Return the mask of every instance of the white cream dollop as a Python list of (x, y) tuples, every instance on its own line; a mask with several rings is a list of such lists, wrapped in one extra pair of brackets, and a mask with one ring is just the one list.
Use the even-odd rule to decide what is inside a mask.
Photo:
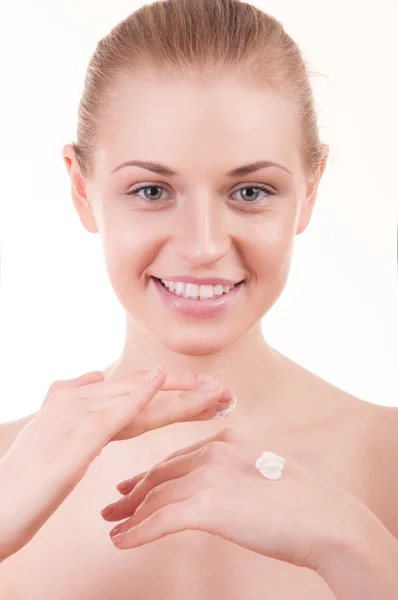
[(268, 479), (272, 480), (276, 480), (281, 477), (283, 468), (285, 463), (285, 459), (270, 451), (266, 451), (256, 460), (255, 465), (256, 467), (262, 475)]

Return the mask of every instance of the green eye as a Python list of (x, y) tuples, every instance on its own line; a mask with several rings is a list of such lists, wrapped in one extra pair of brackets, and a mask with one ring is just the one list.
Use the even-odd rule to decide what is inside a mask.
[[(143, 190), (150, 190), (152, 191), (156, 189), (161, 190), (165, 189), (161, 187), (156, 185), (144, 185), (133, 189), (128, 192), (127, 191), (127, 195), (135, 195), (139, 192)], [(145, 197), (144, 200), (148, 200), (150, 202), (156, 201), (160, 199), (158, 198), (149, 198)]]
[[(245, 190), (260, 190), (266, 193), (266, 197), (275, 195), (275, 192), (271, 189), (264, 185), (260, 185), (256, 186), (248, 186), (241, 188), (235, 192), (234, 193), (233, 195), (239, 192), (239, 193)], [(258, 193), (259, 192), (249, 193), (247, 203), (260, 203), (264, 200), (258, 200)]]
[[(262, 204), (267, 197), (276, 195), (276, 192), (271, 188), (265, 185), (258, 185), (254, 186), (245, 186), (234, 192), (231, 197), (233, 197), (237, 194), (246, 190), (250, 190), (252, 192), (247, 195), (247, 199), (244, 199), (244, 203), (249, 204)], [(137, 196), (142, 191), (151, 190), (153, 196), (158, 196), (156, 197), (148, 197), (151, 193), (144, 197), (140, 196), (140, 198), (149, 203), (154, 203), (162, 200), (160, 191), (160, 195), (152, 192), (155, 190), (167, 191), (164, 187), (151, 184), (146, 184), (133, 188), (125, 194), (132, 196)], [(265, 193), (265, 197), (261, 199), (257, 198), (259, 194), (258, 190)]]

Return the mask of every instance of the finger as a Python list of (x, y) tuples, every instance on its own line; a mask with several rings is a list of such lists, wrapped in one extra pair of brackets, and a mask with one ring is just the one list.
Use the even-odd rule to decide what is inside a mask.
[[(169, 461), (177, 457), (182, 456), (199, 449), (213, 440), (226, 440), (231, 437), (231, 430), (227, 429), (224, 429), (211, 436), (177, 451), (174, 452), (165, 458), (163, 462)], [(144, 471), (129, 479), (123, 481), (116, 486), (119, 492), (125, 495), (130, 493), (134, 488), (145, 476), (148, 471)]]
[(142, 413), (142, 419), (145, 420), (145, 430), (149, 430), (162, 427), (177, 422), (184, 422), (203, 419), (205, 414), (208, 419), (213, 418), (221, 408), (220, 404), (224, 393), (224, 389), (220, 383), (220, 387), (214, 390), (206, 391), (195, 389), (167, 396), (158, 395), (147, 409)]
[[(150, 371), (142, 370), (137, 370), (130, 374), (114, 380), (108, 380), (95, 383), (81, 387), (79, 391), (82, 397), (89, 398), (104, 396), (128, 394), (131, 390), (145, 382), (145, 378), (149, 375)], [(191, 371), (183, 373), (166, 372), (166, 377), (161, 389), (165, 391), (180, 390), (184, 391), (192, 389), (198, 386), (197, 374)]]
[[(223, 430), (205, 439), (179, 450), (174, 452), (165, 458), (162, 463), (184, 455), (199, 449), (211, 441), (219, 439), (222, 439), (223, 434)], [(116, 487), (119, 492), (124, 495), (129, 494), (140, 481), (145, 477), (149, 470), (141, 472), (131, 478), (121, 481)]]
[[(85, 420), (90, 426), (89, 434), (90, 442), (86, 449), (91, 453), (101, 449), (113, 439), (117, 438), (118, 433), (134, 422), (143, 410), (151, 403), (166, 379), (166, 373), (162, 367), (154, 378), (144, 382), (134, 390), (129, 389), (125, 397), (119, 395), (89, 398), (85, 397), (85, 401), (80, 407), (78, 412), (83, 424), (82, 414), (86, 413), (89, 418)], [(71, 399), (76, 403), (76, 398), (70, 398), (66, 392), (64, 408), (69, 412)], [(77, 390), (78, 398), (82, 389), (80, 386)], [(82, 452), (80, 445), (77, 449)], [(59, 393), (63, 394), (62, 389)]]
[(132, 478), (126, 479), (119, 483), (116, 487), (119, 492), (124, 495), (129, 494), (133, 489), (138, 482), (144, 477), (147, 472), (147, 470), (136, 475)]
[(148, 517), (153, 513), (168, 505), (174, 504), (193, 497), (198, 492), (204, 487), (201, 479), (197, 473), (190, 473), (182, 477), (165, 482), (158, 486), (153, 488), (147, 496), (141, 502), (134, 513), (126, 520), (119, 524), (111, 530), (110, 535), (112, 537), (116, 534), (127, 532), (128, 530), (137, 525)]
[[(163, 427), (172, 423), (181, 422), (202, 421), (217, 418), (220, 413), (230, 412), (233, 399), (231, 402), (231, 391), (223, 389), (219, 392), (209, 393), (203, 393), (191, 395), (165, 396), (160, 392), (154, 399), (148, 408), (144, 410), (137, 420), (129, 426), (117, 433), (113, 440), (118, 441), (137, 436), (147, 431)], [(224, 414), (225, 418), (229, 414)]]
[(161, 390), (169, 391), (176, 390), (189, 390), (197, 387), (201, 382), (198, 378), (202, 378), (205, 377), (207, 381), (213, 379), (212, 377), (199, 374), (192, 371), (185, 372), (167, 372), (167, 378)]
[(224, 403), (225, 396), (221, 383), (219, 388), (212, 391), (204, 391), (200, 389), (195, 389), (177, 394), (177, 393), (166, 396), (158, 394), (150, 405), (146, 407), (135, 421), (129, 424), (126, 428), (119, 431), (115, 436), (112, 441), (117, 441), (127, 439), (138, 436), (145, 432), (166, 426), (173, 423), (214, 418), (220, 410), (224, 409), (233, 401), (227, 396), (226, 401), (228, 402)]
[(155, 512), (149, 517), (125, 533), (116, 536), (111, 539), (117, 548), (122, 549), (137, 547), (164, 537), (168, 535), (186, 530), (203, 530), (201, 523), (200, 513), (195, 505), (194, 498), (189, 499), (167, 506)]
[(101, 513), (102, 517), (107, 521), (119, 521), (128, 517), (132, 516), (145, 499), (150, 492), (172, 480), (183, 478), (194, 470), (200, 464), (197, 460), (200, 449), (187, 455), (180, 456), (170, 461), (165, 461), (157, 465), (152, 469), (146, 472), (146, 475), (139, 481), (131, 492), (125, 495), (117, 501), (105, 507)]
[(136, 419), (140, 414), (151, 402), (163, 384), (166, 377), (166, 373), (162, 368), (157, 374), (155, 378), (149, 381), (145, 381), (135, 390), (128, 392), (124, 401), (120, 396), (106, 397), (102, 397), (91, 399), (86, 399), (86, 405), (88, 410), (97, 415), (97, 422), (104, 426), (100, 428), (99, 434), (106, 437), (106, 441), (102, 438), (102, 443), (107, 443), (112, 439), (117, 439), (118, 432), (124, 429)]

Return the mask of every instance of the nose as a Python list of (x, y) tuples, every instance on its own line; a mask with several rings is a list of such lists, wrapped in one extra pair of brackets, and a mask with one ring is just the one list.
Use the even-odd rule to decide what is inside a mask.
[(231, 237), (228, 228), (228, 216), (224, 203), (213, 195), (201, 193), (185, 202), (184, 206), (179, 215), (180, 221), (175, 241), (177, 253), (192, 265), (200, 266), (215, 263), (229, 252), (231, 243)]

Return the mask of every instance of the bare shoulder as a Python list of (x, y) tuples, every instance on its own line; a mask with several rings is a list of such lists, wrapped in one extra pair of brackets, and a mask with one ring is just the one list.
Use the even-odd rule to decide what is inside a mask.
[(376, 498), (378, 514), (383, 515), (382, 519), (384, 524), (398, 540), (398, 479), (396, 475), (398, 471), (398, 407), (393, 407), (381, 405), (373, 405), (369, 413), (369, 420), (367, 430), (369, 441), (367, 445), (368, 449), (367, 456), (372, 485), (377, 492)]
[(398, 407), (379, 405), (373, 405), (374, 417), (377, 421), (377, 431), (380, 435), (382, 444), (387, 444), (388, 448), (398, 450)]
[(390, 481), (390, 488), (395, 485), (398, 494), (398, 478), (391, 477), (392, 469), (398, 470), (398, 407), (395, 407), (373, 404), (366, 402), (367, 408), (366, 428), (369, 442), (369, 449), (372, 453), (369, 458), (385, 477), (386, 475)]
[(329, 423), (334, 421), (335, 425), (330, 430), (335, 432), (334, 440), (339, 439), (340, 443), (346, 454), (357, 453), (358, 459), (357, 466), (364, 471), (368, 489), (368, 498), (371, 498), (371, 510), (377, 516), (397, 540), (398, 538), (398, 479), (396, 475), (398, 471), (398, 407), (394, 407), (376, 404), (350, 394), (326, 382), (323, 386), (326, 396), (336, 408), (336, 419), (331, 419)]

